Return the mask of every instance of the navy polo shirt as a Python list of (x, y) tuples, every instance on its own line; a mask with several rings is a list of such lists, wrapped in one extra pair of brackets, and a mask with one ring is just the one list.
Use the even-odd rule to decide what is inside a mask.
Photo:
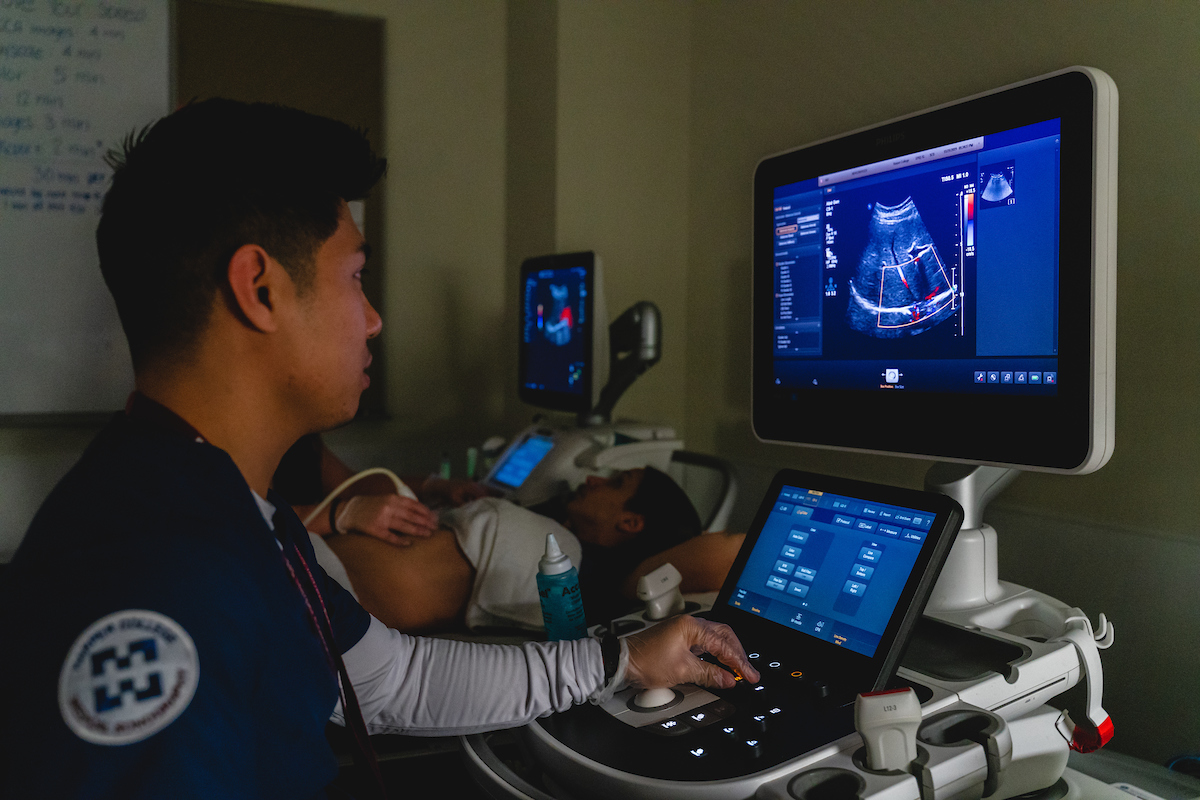
[[(286, 570), (278, 544), (240, 472), (224, 451), (119, 414), (97, 437), (80, 460), (45, 501), (0, 584), (0, 684), (4, 694), (0, 714), (0, 797), (322, 798), (338, 767), (323, 732), (338, 695), (337, 680), (297, 587)], [(279, 497), (270, 496), (323, 591), (339, 649), (344, 653), (365, 634), (370, 616), (319, 568), (302, 524)]]

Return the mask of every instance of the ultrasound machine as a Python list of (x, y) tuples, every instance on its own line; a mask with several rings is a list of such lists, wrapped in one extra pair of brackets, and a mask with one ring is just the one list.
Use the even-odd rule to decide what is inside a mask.
[(524, 403), (576, 415), (572, 422), (539, 419), (515, 436), (481, 482), (524, 506), (533, 505), (577, 487), (588, 475), (608, 475), (615, 471), (651, 465), (667, 472), (673, 454), (684, 446), (670, 426), (612, 420), (613, 407), (627, 388), (661, 358), (661, 322), (658, 307), (646, 300), (633, 305), (609, 325), (605, 307), (601, 259), (591, 251), (528, 258), (521, 266), (520, 327), (518, 353), (519, 394)]
[[(995, 531), (983, 521), (985, 506), (1022, 470), (1082, 475), (1103, 467), (1113, 449), (1117, 91), (1109, 75), (1077, 66), (768, 157), (758, 163), (753, 184), (753, 428), (760, 441), (932, 459), (924, 490), (903, 489), (789, 470), (779, 471), (764, 497), (723, 588), (701, 615), (732, 625), (763, 677), (759, 684), (712, 691), (689, 685), (652, 693), (624, 690), (602, 706), (585, 705), (537, 720), (516, 733), (463, 737), (468, 763), (480, 785), (495, 798), (612, 798), (955, 800), (959, 798), (1129, 798), (1067, 767), (1068, 751), (1095, 751), (1114, 730), (1103, 708), (1100, 651), (1113, 643), (1113, 627), (1047, 595), (997, 580)], [(655, 623), (637, 612), (606, 624), (622, 636)], [(509, 454), (544, 446), (531, 431)], [(1078, 684), (1083, 699), (1064, 703), (1060, 695)], [(538, 292), (541, 272), (526, 278), (527, 291)], [(541, 311), (527, 328), (548, 324)], [(491, 480), (507, 481), (504, 465)]]

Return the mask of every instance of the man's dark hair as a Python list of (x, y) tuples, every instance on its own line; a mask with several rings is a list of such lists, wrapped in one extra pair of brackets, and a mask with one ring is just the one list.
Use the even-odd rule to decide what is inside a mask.
[(642, 478), (635, 493), (625, 504), (625, 509), (641, 515), (644, 520), (644, 527), (638, 539), (649, 553), (660, 552), (695, 536), (702, 532), (701, 519), (691, 501), (681, 487), (667, 474), (651, 466), (643, 468)]
[(226, 272), (231, 255), (244, 244), (259, 244), (286, 269), (302, 295), (312, 284), (315, 251), (337, 230), (340, 202), (363, 198), (386, 170), (386, 161), (373, 153), (363, 133), (339, 122), (278, 105), (214, 99), (188, 105), (127, 138), (121, 152), (109, 152), (108, 163), (115, 169), (96, 234), (102, 274), (115, 302), (136, 369), (153, 359), (186, 353), (205, 327), (218, 292), (226, 285)]

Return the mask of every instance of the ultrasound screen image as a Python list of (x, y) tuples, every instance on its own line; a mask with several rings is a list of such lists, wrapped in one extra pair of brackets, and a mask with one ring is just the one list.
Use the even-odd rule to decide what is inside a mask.
[(979, 178), (980, 208), (985, 209), (1000, 206), (1012, 205), (1016, 203), (1016, 188), (1015, 161), (1010, 160), (1002, 163), (985, 165), (981, 168)]
[(774, 266), (772, 345), (776, 387), (1055, 394), (1058, 384), (1034, 383), (1029, 376), (1057, 373), (1058, 119), (1043, 122), (775, 187), (771, 206)]
[(525, 372), (521, 377), (524, 388), (580, 395), (583, 390), (583, 378), (588, 354), (584, 331), (588, 323), (588, 280), (586, 270), (580, 266), (564, 269), (541, 270), (526, 277), (523, 295), (521, 344), (525, 351)]
[(913, 201), (910, 197), (892, 207), (875, 202), (870, 222), (867, 244), (858, 263), (857, 275), (849, 281), (850, 301), (847, 307), (847, 320), (851, 328), (865, 334), (881, 338), (891, 338), (922, 333), (950, 318), (956, 309), (956, 286)]

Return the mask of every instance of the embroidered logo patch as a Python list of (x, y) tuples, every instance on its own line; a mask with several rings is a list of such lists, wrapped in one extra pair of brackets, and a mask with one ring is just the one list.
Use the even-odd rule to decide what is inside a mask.
[(167, 726), (186, 709), (198, 686), (199, 660), (193, 641), (184, 629), (169, 617), (153, 611), (130, 609), (105, 616), (88, 627), (74, 642), (60, 673), (59, 686), (60, 711), (65, 722), (74, 733), (86, 741), (103, 745), (122, 745), (148, 738)]

